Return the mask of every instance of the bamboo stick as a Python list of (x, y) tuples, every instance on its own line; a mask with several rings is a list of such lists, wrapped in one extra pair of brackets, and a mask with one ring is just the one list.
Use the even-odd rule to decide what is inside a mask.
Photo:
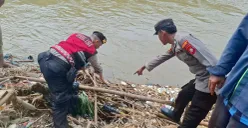
[(132, 98), (141, 100), (146, 101), (151, 101), (165, 104), (170, 105), (174, 104), (172, 103), (174, 102), (162, 100), (160, 99), (152, 98), (145, 96), (138, 95), (129, 93), (123, 92), (112, 90), (102, 88), (98, 87), (93, 87), (81, 85), (79, 85), (79, 89), (86, 90), (90, 90), (99, 92), (108, 93), (114, 94), (122, 96), (124, 96)]
[(85, 125), (80, 122), (75, 118), (71, 116), (68, 116), (68, 118), (76, 124), (82, 126), (83, 126)]
[(46, 83), (47, 82), (43, 79), (40, 79), (31, 77), (17, 76), (13, 77), (16, 78), (17, 78), (26, 80), (38, 82), (42, 83)]
[(18, 61), (14, 61), (17, 62), (34, 62), (34, 60), (16, 60)]
[[(96, 87), (92, 87), (81, 85), (79, 85), (79, 88), (82, 89), (90, 90), (95, 91), (106, 93), (116, 94), (117, 95), (124, 96), (136, 99), (138, 99), (146, 101), (151, 101), (155, 102), (162, 103), (166, 104), (171, 105), (174, 103), (170, 101), (161, 100), (161, 99), (152, 98), (145, 96), (137, 95), (129, 93), (122, 92), (118, 91), (112, 90)], [(46, 81), (41, 79), (29, 77), (19, 76), (15, 76), (15, 78), (24, 79), (29, 79), (27, 80), (38, 82), (45, 83)], [(93, 80), (91, 76), (92, 81)], [(94, 83), (96, 82), (94, 82), (92, 82)]]
[(200, 125), (207, 127), (208, 127), (208, 124), (210, 123), (202, 121), (201, 120)]
[[(98, 122), (97, 124), (98, 120), (98, 117), (97, 112), (98, 114), (97, 105), (97, 95), (95, 91), (94, 92), (94, 122), (97, 127)], [(93, 80), (92, 76), (88, 73), (86, 73), (90, 78), (94, 85), (94, 87), (98, 87), (97, 86), (95, 79), (95, 75)]]
[(15, 96), (15, 91), (12, 89), (8, 90), (7, 89), (7, 93), (0, 101), (0, 106), (7, 102), (8, 100), (12, 100), (14, 105), (15, 103), (16, 105), (16, 101), (17, 102), (23, 105), (24, 108), (31, 110), (36, 110), (37, 108), (31, 104), (28, 103), (24, 101), (20, 98)]
[(7, 79), (5, 80), (1, 82), (0, 81), (0, 85), (1, 85), (11, 80), (9, 79)]
[(13, 95), (14, 95), (15, 91), (11, 89), (12, 90), (7, 90), (6, 89), (7, 93), (1, 100), (0, 98), (0, 106), (7, 102), (9, 100), (10, 100)]
[(31, 104), (28, 103), (24, 101), (20, 98), (18, 97), (14, 97), (16, 98), (16, 102), (20, 103), (23, 107), (29, 110), (37, 110), (37, 108)]
[(13, 78), (14, 77), (7, 77), (3, 78), (0, 78), (0, 81), (2, 81)]

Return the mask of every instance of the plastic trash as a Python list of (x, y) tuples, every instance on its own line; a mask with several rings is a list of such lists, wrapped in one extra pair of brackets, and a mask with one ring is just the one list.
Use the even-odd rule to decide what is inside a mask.
[(34, 60), (32, 56), (31, 55), (29, 56), (28, 57), (29, 60)]
[(13, 58), (13, 55), (8, 53), (9, 54), (5, 54), (4, 57), (4, 59), (9, 60)]
[(149, 83), (145, 84), (148, 86), (153, 86), (155, 84)]
[(7, 127), (9, 128), (16, 128), (17, 126), (17, 124), (13, 124), (9, 126)]
[(126, 86), (127, 85), (129, 84), (125, 83), (127, 82), (121, 81), (121, 84)]
[(73, 82), (73, 89), (78, 90), (79, 86), (79, 82), (75, 82), (77, 81)]
[(151, 105), (155, 104), (153, 103), (155, 102), (147, 101), (146, 100), (146, 104)]
[(157, 92), (160, 93), (167, 92), (168, 89), (166, 88), (157, 88)]
[(103, 106), (103, 110), (104, 110), (108, 112), (112, 112), (115, 113), (120, 114), (119, 110), (113, 107), (106, 105)]
[(170, 100), (170, 101), (175, 102), (175, 98), (172, 97)]
[(131, 84), (131, 85), (134, 89), (136, 86), (135, 84)]

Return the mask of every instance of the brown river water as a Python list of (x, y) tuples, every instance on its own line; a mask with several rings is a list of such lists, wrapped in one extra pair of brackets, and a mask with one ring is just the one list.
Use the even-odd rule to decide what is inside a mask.
[(97, 30), (102, 32), (108, 37), (108, 43), (99, 49), (99, 59), (104, 69), (104, 74), (107, 79), (119, 78), (143, 84), (156, 83), (163, 85), (181, 85), (195, 77), (189, 71), (187, 66), (176, 58), (176, 57), (158, 67), (150, 73), (146, 71), (143, 76), (136, 76), (132, 74), (147, 61), (158, 55), (163, 53), (169, 49), (161, 44), (156, 36), (153, 36), (154, 30), (153, 26), (158, 21), (165, 18), (173, 18), (177, 26), (179, 31), (186, 31), (190, 32), (205, 43), (214, 54), (219, 58), (227, 42), (245, 14), (248, 12), (248, 0), (8, 0), (0, 10), (0, 23), (3, 32), (4, 52), (24, 56), (32, 55), (36, 57), (38, 53), (46, 50), (52, 45), (57, 43), (62, 40), (66, 39), (71, 33), (77, 32), (81, 32), (89, 36), (93, 30)]

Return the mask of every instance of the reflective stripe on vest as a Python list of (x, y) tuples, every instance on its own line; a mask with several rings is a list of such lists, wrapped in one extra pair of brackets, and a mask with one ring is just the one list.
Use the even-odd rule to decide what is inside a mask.
[(60, 46), (58, 45), (53, 45), (55, 46), (50, 47), (54, 49), (59, 53), (65, 58), (66, 58), (66, 59), (73, 67), (75, 64), (75, 63), (73, 59), (69, 53)]

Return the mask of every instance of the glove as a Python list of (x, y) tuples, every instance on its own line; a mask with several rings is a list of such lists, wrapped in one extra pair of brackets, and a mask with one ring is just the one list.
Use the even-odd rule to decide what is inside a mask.
[(77, 91), (78, 91), (79, 87), (79, 83), (77, 82), (73, 82), (73, 89)]

